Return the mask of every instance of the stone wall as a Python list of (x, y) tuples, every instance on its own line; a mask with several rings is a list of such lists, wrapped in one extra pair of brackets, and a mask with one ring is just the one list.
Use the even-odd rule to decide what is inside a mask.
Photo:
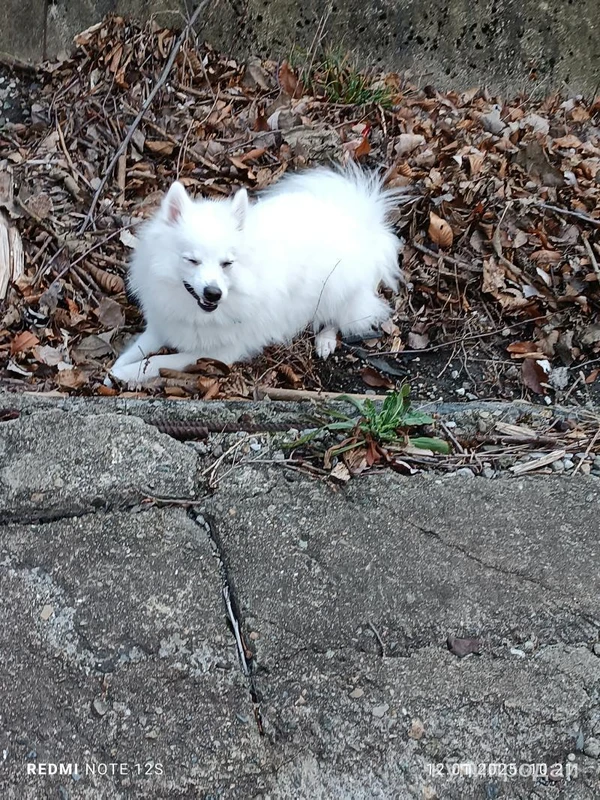
[[(292, 0), (215, 0), (204, 22), (204, 38), (239, 58), (251, 53), (279, 57), (287, 55), (293, 47), (309, 49), (322, 22), (323, 40), (354, 53), (361, 64), (408, 70), (421, 83), (463, 89), (482, 84), (494, 91), (509, 93), (524, 90), (542, 94), (554, 88), (571, 93), (593, 93), (600, 81), (600, 0), (439, 0), (429, 3), (413, 0)], [(181, 13), (176, 12), (178, 0), (0, 0), (0, 51), (31, 60), (53, 55), (68, 49), (73, 35), (97, 21), (109, 10), (144, 18), (154, 14), (161, 24), (181, 24), (186, 3), (180, 0)]]

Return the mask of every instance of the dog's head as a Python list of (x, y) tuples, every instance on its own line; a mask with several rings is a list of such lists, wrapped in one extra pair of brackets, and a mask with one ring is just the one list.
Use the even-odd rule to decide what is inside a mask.
[(172, 236), (172, 262), (178, 278), (203, 311), (212, 313), (226, 299), (231, 287), (248, 207), (248, 197), (245, 189), (239, 190), (230, 201), (192, 200), (181, 183), (175, 181), (163, 200), (160, 213)]

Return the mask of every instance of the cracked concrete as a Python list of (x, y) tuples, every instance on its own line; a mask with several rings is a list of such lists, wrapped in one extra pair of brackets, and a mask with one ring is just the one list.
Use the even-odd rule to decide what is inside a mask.
[[(38, 399), (19, 399), (21, 418), (0, 424), (0, 794), (8, 798), (171, 798), (394, 798), (595, 798), (600, 792), (596, 741), (600, 739), (600, 684), (598, 532), (600, 485), (595, 478), (509, 478), (493, 481), (431, 476), (407, 478), (384, 472), (337, 487), (273, 465), (241, 465), (221, 476), (214, 494), (206, 491), (195, 446), (178, 443), (131, 415), (134, 405), (61, 401), (60, 408)], [(555, 765), (551, 776), (451, 775), (452, 765), (469, 764)], [(460, 659), (447, 648), (448, 636), (477, 639), (479, 654)], [(76, 774), (38, 774), (45, 764), (77, 765)], [(180, 404), (148, 404), (142, 413), (175, 413)]]

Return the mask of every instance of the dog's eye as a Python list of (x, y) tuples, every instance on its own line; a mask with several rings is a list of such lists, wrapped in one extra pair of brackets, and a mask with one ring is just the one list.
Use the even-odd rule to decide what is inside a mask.
[(232, 261), (225, 261), (221, 262), (221, 267), (225, 269), (226, 268), (231, 267), (232, 263)]
[(198, 266), (200, 263), (200, 261), (193, 257), (187, 257), (188, 256), (185, 257), (188, 262), (189, 263), (194, 266)]

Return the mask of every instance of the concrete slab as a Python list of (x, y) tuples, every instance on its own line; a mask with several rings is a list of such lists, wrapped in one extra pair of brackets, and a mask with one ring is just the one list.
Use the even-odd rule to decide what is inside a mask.
[[(525, 478), (404, 477), (382, 472), (337, 487), (278, 466), (222, 463), (214, 494), (207, 496), (200, 469), (211, 457), (169, 438), (130, 414), (138, 406), (61, 401), (61, 409), (21, 397), (21, 418), (0, 423), (0, 796), (10, 798), (114, 798), (161, 797), (331, 799), (594, 798), (600, 795), (600, 623), (597, 611), (599, 482), (593, 478)], [(229, 591), (252, 675), (243, 675), (222, 599), (223, 581)], [(45, 764), (62, 765), (63, 775), (27, 774)], [(142, 410), (148, 420), (167, 406), (149, 403)], [(456, 649), (468, 645), (479, 652), (459, 659)], [(198, 409), (189, 403), (182, 414), (198, 419)], [(145, 502), (149, 495), (161, 497), (159, 509)], [(450, 651), (448, 636), (462, 640)], [(0, 407), (17, 401), (3, 396)], [(264, 419), (278, 416), (271, 406)]]
[[(39, 525), (8, 525), (0, 530), (0, 694), (2, 698), (0, 730), (0, 796), (8, 798), (41, 797), (92, 798), (204, 796), (241, 791), (249, 780), (255, 787), (263, 756), (246, 682), (239, 669), (236, 648), (225, 622), (219, 567), (205, 533), (181, 510), (151, 510), (135, 514), (101, 513)], [(67, 775), (26, 774), (28, 769), (43, 770), (47, 764), (60, 764)]]
[[(576, 764), (577, 781), (536, 781), (536, 797), (555, 796), (556, 786), (568, 787), (569, 797), (590, 797), (599, 790), (597, 761), (581, 754), (585, 741), (600, 734), (600, 660), (591, 647), (598, 639), (598, 482), (594, 479), (553, 481), (535, 478), (486, 482), (457, 477), (412, 479), (385, 473), (335, 490), (319, 481), (265, 467), (242, 467), (229, 474), (204, 510), (214, 521), (244, 619), (256, 649), (256, 686), (262, 698), (263, 720), (290, 763), (278, 773), (279, 796), (286, 797), (284, 774), (304, 797), (526, 797), (534, 781), (507, 785), (492, 776), (454, 780), (434, 773), (434, 765), (456, 762), (538, 764)], [(448, 650), (447, 636), (478, 639), (480, 654), (462, 660)]]
[(190, 498), (193, 494), (196, 479), (195, 468), (196, 463), (193, 451), (136, 418), (109, 414), (89, 416), (52, 410), (21, 415), (17, 420), (3, 422), (0, 426), (0, 520), (48, 519), (138, 503), (146, 496)]

